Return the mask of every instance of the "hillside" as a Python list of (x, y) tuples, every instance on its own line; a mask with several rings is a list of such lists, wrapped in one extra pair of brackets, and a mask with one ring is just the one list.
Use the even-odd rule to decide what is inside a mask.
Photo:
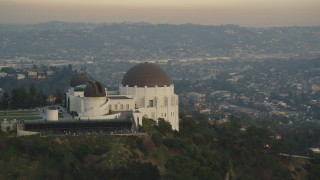
[[(147, 179), (223, 179), (227, 176), (232, 179), (316, 179), (319, 174), (320, 163), (316, 160), (297, 159), (279, 156), (278, 152), (289, 153), (288, 145), (285, 141), (272, 138), (272, 133), (267, 128), (259, 127), (248, 127), (246, 131), (240, 131), (242, 120), (233, 121), (229, 124), (221, 125), (210, 125), (202, 121), (183, 117), (180, 132), (172, 132), (169, 124), (164, 121), (159, 121), (159, 126), (155, 126), (155, 122), (149, 119), (144, 119), (142, 130), (146, 132), (144, 136), (80, 136), (46, 137), (31, 136), (27, 137), (16, 137), (2, 133), (0, 137), (0, 179)], [(266, 144), (270, 145), (270, 148), (266, 148)]]

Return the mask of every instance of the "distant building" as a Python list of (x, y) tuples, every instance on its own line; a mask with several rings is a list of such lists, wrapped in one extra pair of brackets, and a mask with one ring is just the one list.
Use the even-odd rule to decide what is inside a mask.
[(4, 72), (0, 72), (0, 78), (3, 77), (7, 77), (8, 74)]
[(21, 73), (17, 73), (19, 74), (16, 74), (16, 79), (18, 80), (25, 79), (25, 75)]
[(320, 91), (320, 84), (312, 84), (312, 85), (311, 89), (313, 93), (316, 93)]
[(56, 97), (51, 95), (49, 97), (48, 95), (47, 102), (52, 103), (54, 103), (56, 101)]
[(5, 118), (4, 121), (1, 122), (1, 130), (4, 132), (13, 131), (11, 130), (16, 130), (16, 126), (17, 122), (15, 118), (13, 121), (7, 121)]
[(46, 74), (47, 76), (51, 76), (54, 75), (54, 72), (50, 70), (51, 71), (47, 71)]
[(199, 103), (201, 103), (205, 102), (205, 94), (194, 92), (189, 92), (188, 95), (187, 94), (189, 100), (193, 100)]
[(316, 145), (308, 149), (310, 150), (314, 153), (320, 153), (320, 143)]
[(36, 71), (28, 71), (28, 78), (35, 78), (33, 79), (37, 78), (38, 72)]
[(211, 111), (210, 108), (203, 108), (202, 109), (201, 108), (199, 112), (201, 113), (199, 114), (210, 114)]
[(38, 72), (37, 75), (38, 80), (39, 79), (43, 79), (46, 78), (46, 73), (44, 72)]

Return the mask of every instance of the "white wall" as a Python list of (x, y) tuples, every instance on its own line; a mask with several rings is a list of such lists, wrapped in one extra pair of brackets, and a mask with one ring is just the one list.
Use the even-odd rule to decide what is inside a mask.
[(121, 86), (119, 87), (120, 95), (130, 95), (134, 97), (136, 106), (139, 108), (140, 113), (135, 113), (134, 116), (137, 124), (137, 118), (139, 118), (139, 124), (141, 125), (143, 116), (147, 116), (149, 118), (156, 120), (162, 118), (171, 123), (173, 130), (179, 131), (179, 123), (178, 96), (174, 92), (174, 86), (172, 85), (167, 87), (140, 87), (134, 86), (136, 87)]
[[(119, 95), (109, 95), (110, 99), (106, 102), (106, 97), (83, 97), (83, 92), (74, 92), (72, 87), (67, 93), (67, 96), (70, 100), (70, 111), (75, 111), (79, 113), (83, 117), (99, 117), (109, 113), (109, 108), (113, 111), (132, 111), (135, 120), (137, 125), (139, 118), (139, 124), (142, 125), (142, 118), (145, 116), (152, 119), (157, 120), (160, 118), (162, 118), (171, 123), (173, 130), (179, 131), (179, 120), (178, 97), (174, 92), (174, 85), (169, 86), (161, 87), (137, 87), (119, 86)], [(124, 96), (128, 97), (128, 99), (122, 97)]]
[(56, 109), (47, 109), (46, 119), (50, 121), (57, 121), (58, 119), (58, 110)]
[(41, 134), (39, 132), (25, 131), (21, 130), (17, 130), (17, 136), (25, 136), (34, 135)]
[(174, 85), (161, 87), (155, 86), (157, 87), (146, 87), (148, 86), (143, 87), (139, 87), (135, 86), (135, 87), (124, 86), (120, 85), (119, 90), (119, 94), (121, 95), (125, 95), (142, 96), (153, 96), (157, 95), (158, 96), (162, 96), (174, 94)]
[(103, 115), (108, 113), (108, 109), (109, 111), (107, 104), (108, 106), (107, 98), (105, 97), (84, 97), (83, 100), (83, 109), (79, 109), (81, 110), (77, 112), (80, 114), (82, 114), (82, 116), (88, 117), (103, 116)]
[(113, 111), (129, 111), (135, 109), (135, 100), (133, 99), (117, 99), (111, 98), (113, 99), (109, 99), (109, 106), (107, 107)]

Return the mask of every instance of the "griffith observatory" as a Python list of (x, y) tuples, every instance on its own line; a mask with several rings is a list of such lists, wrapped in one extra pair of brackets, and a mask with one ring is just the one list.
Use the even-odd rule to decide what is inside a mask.
[(170, 77), (158, 65), (151, 63), (141, 63), (134, 66), (126, 72), (117, 91), (109, 91), (103, 84), (98, 81), (93, 79), (85, 73), (78, 73), (71, 79), (70, 86), (65, 95), (66, 108), (69, 113), (75, 114), (75, 119), (84, 120), (91, 120), (120, 119), (128, 116), (132, 117), (132, 120), (135, 125), (142, 125), (142, 118), (150, 118), (156, 121), (160, 118), (164, 119), (171, 124), (173, 130), (179, 131), (179, 121), (178, 96), (174, 92), (174, 85)]

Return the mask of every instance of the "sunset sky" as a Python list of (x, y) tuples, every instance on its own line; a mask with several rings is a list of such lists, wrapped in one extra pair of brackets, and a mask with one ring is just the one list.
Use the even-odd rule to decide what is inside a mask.
[(320, 25), (320, 0), (112, 0), (17, 0), (0, 0), (0, 23), (37, 23), (51, 21), (86, 22), (99, 22), (103, 23), (122, 22), (141, 22), (160, 23), (181, 24), (185, 23), (204, 24), (210, 24), (214, 25), (221, 24), (238, 24), (242, 26), (258, 26), (262, 27), (275, 26), (306, 25)]

